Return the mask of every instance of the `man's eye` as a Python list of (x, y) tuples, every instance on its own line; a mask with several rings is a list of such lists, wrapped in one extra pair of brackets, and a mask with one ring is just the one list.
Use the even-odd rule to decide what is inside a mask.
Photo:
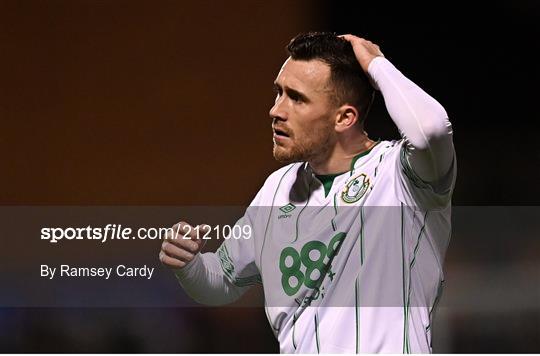
[(290, 100), (292, 100), (296, 102), (301, 102), (302, 100), (302, 98), (300, 96), (295, 94), (292, 94), (288, 96), (292, 99)]

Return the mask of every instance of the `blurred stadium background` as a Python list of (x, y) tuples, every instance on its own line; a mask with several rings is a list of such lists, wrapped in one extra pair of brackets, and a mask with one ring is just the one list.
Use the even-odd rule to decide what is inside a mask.
[[(2, 163), (0, 203), (5, 205), (247, 205), (268, 174), (279, 167), (272, 159), (268, 110), (273, 101), (272, 82), (285, 57), (284, 44), (297, 33), (314, 29), (359, 34), (379, 44), (388, 59), (445, 106), (453, 123), (459, 167), (454, 203), (464, 221), (455, 232), (446, 259), (447, 288), (434, 327), (435, 352), (540, 352), (540, 247), (536, 205), (540, 203), (537, 95), (540, 6), (534, 1), (496, 1), (481, 5), (472, 2), (378, 3), (255, 1), (216, 2), (204, 1), (74, 1), (0, 0), (0, 159)], [(0, 309), (0, 352), (278, 352), (278, 348), (262, 308), (4, 308)], [(372, 138), (398, 137), (380, 96), (366, 126)], [(17, 255), (10, 248), (8, 236), (1, 236), (4, 254)], [(482, 217), (482, 223), (466, 220), (471, 207)], [(503, 206), (492, 215), (489, 206)], [(259, 298), (257, 290), (246, 298)], [(147, 253), (157, 256), (158, 247)]]

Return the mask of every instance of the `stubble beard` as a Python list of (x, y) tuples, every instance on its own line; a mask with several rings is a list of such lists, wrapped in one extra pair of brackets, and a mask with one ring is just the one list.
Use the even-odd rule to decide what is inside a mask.
[(274, 143), (273, 150), (273, 156), (278, 162), (287, 164), (297, 162), (315, 162), (324, 161), (329, 156), (335, 140), (332, 135), (330, 126), (317, 129), (308, 136), (302, 139), (292, 139), (292, 146), (289, 142), (289, 147), (287, 148)]

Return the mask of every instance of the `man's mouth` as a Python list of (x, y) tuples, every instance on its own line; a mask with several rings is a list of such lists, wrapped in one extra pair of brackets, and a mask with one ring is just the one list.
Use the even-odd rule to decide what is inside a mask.
[(290, 136), (287, 132), (283, 130), (278, 128), (275, 128), (273, 129), (274, 133), (274, 137), (281, 138), (290, 138)]

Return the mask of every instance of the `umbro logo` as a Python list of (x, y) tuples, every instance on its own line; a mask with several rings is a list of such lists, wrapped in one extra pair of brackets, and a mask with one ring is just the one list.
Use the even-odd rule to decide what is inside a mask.
[(286, 204), (278, 209), (285, 214), (278, 215), (278, 219), (289, 218), (292, 216), (289, 213), (293, 211), (296, 207), (294, 204), (290, 203)]
[(287, 214), (294, 210), (297, 207), (291, 203), (289, 203), (279, 208), (283, 213)]

